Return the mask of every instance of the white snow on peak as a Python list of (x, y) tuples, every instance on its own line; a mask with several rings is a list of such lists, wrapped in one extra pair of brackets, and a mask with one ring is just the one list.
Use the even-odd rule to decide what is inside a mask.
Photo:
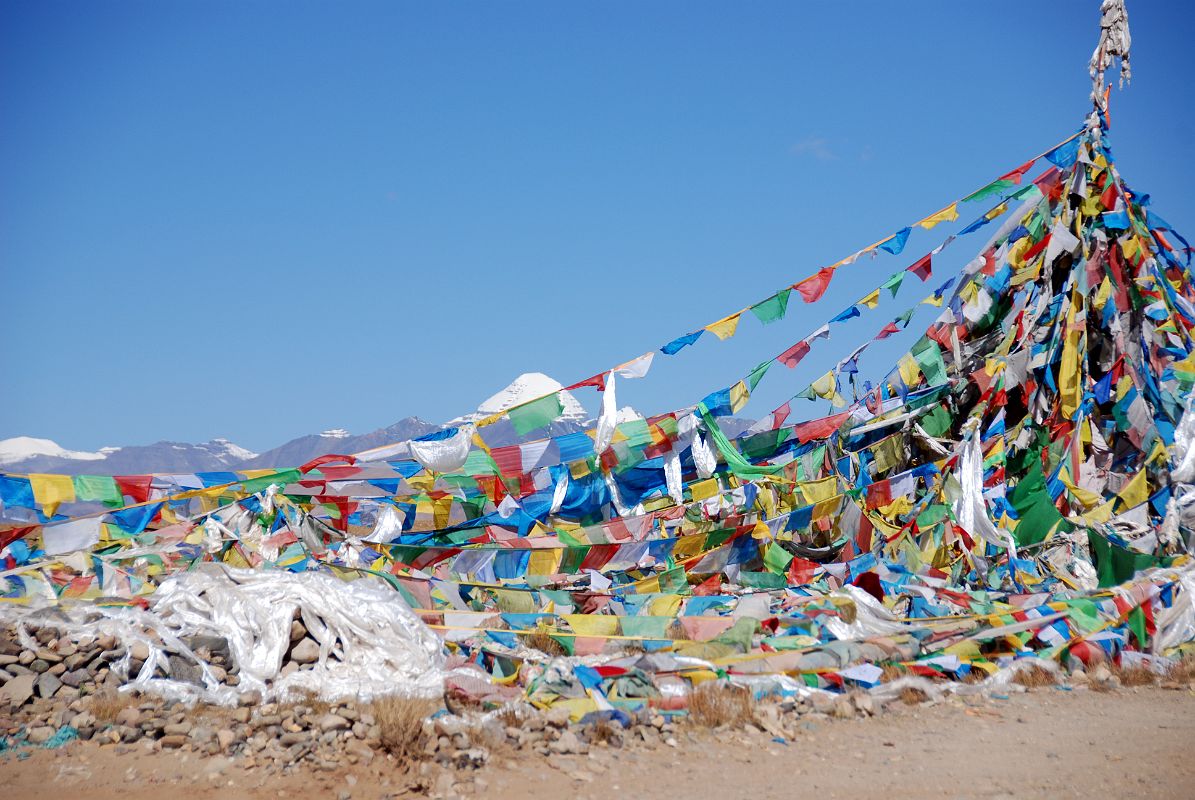
[(454, 420), (449, 424), (457, 424), (476, 421), (553, 392), (558, 392), (563, 409), (559, 419), (577, 422), (585, 422), (589, 416), (582, 404), (556, 380), (542, 373), (533, 372), (520, 375), (509, 385), (480, 404), (477, 410)]
[(23, 436), (0, 440), (0, 465), (12, 464), (38, 456), (45, 456), (83, 460), (102, 460), (113, 450), (109, 447), (99, 452), (74, 451), (66, 450), (52, 440)]
[(620, 424), (626, 422), (637, 419), (643, 419), (643, 417), (632, 407), (628, 405), (618, 409), (616, 416), (616, 423)]
[(254, 458), (260, 455), (245, 448), (239, 446), (224, 438), (215, 438), (210, 443), (219, 456), (239, 460), (245, 460)]
[(350, 432), (341, 428), (331, 429), (323, 431), (319, 435), (323, 438), (330, 438), (339, 439), (351, 436)]

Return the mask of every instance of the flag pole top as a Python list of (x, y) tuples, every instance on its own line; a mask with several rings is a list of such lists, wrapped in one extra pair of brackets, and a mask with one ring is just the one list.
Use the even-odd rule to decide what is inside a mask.
[(1101, 0), (1100, 38), (1089, 63), (1089, 72), (1092, 82), (1091, 100), (1094, 107), (1088, 125), (1097, 129), (1099, 116), (1107, 114), (1109, 88), (1105, 79), (1106, 70), (1118, 59), (1120, 73), (1119, 84), (1120, 88), (1131, 81), (1130, 47), (1131, 43), (1127, 11), (1124, 0)]

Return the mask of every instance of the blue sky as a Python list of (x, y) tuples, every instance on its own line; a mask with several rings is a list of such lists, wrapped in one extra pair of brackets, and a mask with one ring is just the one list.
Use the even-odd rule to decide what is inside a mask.
[[(0, 296), (4, 317), (0, 436), (48, 436), (73, 449), (224, 436), (255, 450), (332, 426), (363, 432), (411, 415), (441, 421), (466, 411), (524, 371), (544, 371), (567, 384), (653, 348), (764, 296), (972, 191), (1078, 129), (1088, 108), (1086, 63), (1097, 37), (1098, 2), (953, 3), (558, 3), (4, 2), (0, 7)], [(1178, 229), (1195, 234), (1189, 143), (1195, 139), (1189, 92), (1195, 13), (1187, 3), (1130, 2), (1135, 83), (1113, 97), (1113, 141), (1123, 175)], [(647, 380), (620, 384), (619, 400), (648, 413), (683, 406), (733, 382), (929, 249), (942, 237), (919, 231), (901, 257), (883, 256), (840, 272), (826, 299), (766, 328), (747, 318), (730, 342), (706, 338), (671, 359), (660, 357)], [(796, 371), (774, 370), (743, 414), (757, 417), (803, 386), (919, 297), (908, 280), (899, 297), (814, 351)], [(869, 351), (863, 372), (878, 376), (912, 342), (909, 336)], [(964, 262), (983, 244), (981, 233), (953, 244), (951, 265)], [(827, 406), (802, 402), (795, 413), (813, 417)], [(596, 410), (596, 393), (582, 390), (578, 398)]]

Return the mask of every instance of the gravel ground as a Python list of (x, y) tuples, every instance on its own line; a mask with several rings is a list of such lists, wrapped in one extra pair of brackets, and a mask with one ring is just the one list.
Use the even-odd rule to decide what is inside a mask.
[(680, 727), (675, 746), (630, 743), (620, 750), (596, 745), (585, 755), (496, 753), (481, 770), (453, 771), (430, 765), (414, 778), (402, 774), (384, 757), (329, 769), (301, 769), (285, 774), (246, 769), (228, 757), (79, 741), (57, 750), (27, 749), (27, 757), (0, 756), (0, 779), (6, 799), (80, 795), (92, 800), (162, 798), (177, 788), (188, 797), (313, 798), (383, 798), (402, 796), (517, 798), (602, 798), (664, 795), (692, 798), (908, 797), (990, 798), (1195, 797), (1195, 763), (1189, 757), (1189, 743), (1195, 736), (1195, 691), (1141, 687), (1104, 692), (1047, 688), (1002, 697), (957, 699), (914, 706), (895, 704), (879, 716), (844, 720), (808, 717), (789, 740), (780, 741), (759, 729), (706, 731)]

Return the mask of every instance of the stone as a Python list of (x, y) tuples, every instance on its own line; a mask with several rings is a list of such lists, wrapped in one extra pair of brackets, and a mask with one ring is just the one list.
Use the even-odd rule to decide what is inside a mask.
[(55, 676), (47, 672), (39, 676), (35, 681), (35, 690), (38, 696), (42, 698), (51, 698), (58, 690), (62, 686), (62, 682)]
[(292, 644), (296, 643), (302, 639), (307, 635), (307, 629), (299, 619), (292, 620), (290, 631), (290, 641)]
[(43, 744), (51, 738), (55, 733), (55, 729), (50, 726), (38, 726), (28, 730), (27, 735), (28, 741), (33, 744)]
[(570, 713), (568, 709), (564, 708), (552, 708), (545, 716), (546, 723), (551, 726), (557, 728), (564, 728), (568, 726), (570, 718)]
[(322, 716), (317, 723), (320, 730), (324, 732), (347, 729), (351, 726), (349, 722), (346, 718), (337, 714), (329, 713)]
[(84, 711), (74, 715), (69, 722), (70, 726), (79, 730), (94, 726), (96, 722), (95, 716), (90, 711)]
[(553, 753), (562, 754), (583, 754), (588, 752), (588, 746), (581, 742), (574, 732), (567, 729), (561, 732), (560, 738), (550, 744), (550, 748)]
[(46, 648), (36, 650), (37, 659), (46, 661), (51, 664), (55, 664), (61, 662), (64, 657), (54, 650)]
[(186, 736), (191, 732), (193, 725), (188, 722), (184, 721), (167, 724), (163, 728), (164, 735), (177, 735)]
[(130, 656), (134, 660), (143, 662), (149, 658), (150, 652), (149, 646), (144, 641), (136, 641), (128, 648)]
[(253, 711), (247, 707), (241, 707), (236, 709), (232, 713), (232, 718), (239, 723), (245, 724), (249, 722)]
[(290, 660), (295, 663), (302, 664), (312, 664), (318, 661), (320, 650), (319, 644), (314, 640), (310, 638), (304, 638), (293, 647), (290, 654)]
[(215, 732), (210, 727), (202, 726), (194, 726), (188, 735), (191, 741), (199, 745), (204, 745), (210, 742), (215, 737)]
[(26, 674), (17, 676), (8, 680), (0, 691), (7, 699), (10, 706), (15, 709), (25, 704), (33, 694), (36, 676), (32, 674)]
[(180, 748), (188, 742), (187, 736), (183, 735), (168, 735), (159, 740), (163, 748), (168, 748), (173, 749)]
[(62, 683), (73, 688), (78, 688), (84, 683), (90, 681), (92, 676), (88, 670), (84, 669), (78, 669), (66, 672), (61, 677)]
[(238, 740), (236, 735), (232, 730), (224, 728), (217, 731), (216, 736), (220, 750), (226, 751)]
[(198, 686), (203, 686), (201, 669), (195, 662), (178, 655), (170, 655), (168, 659), (170, 676), (175, 680)]
[(141, 713), (138, 708), (131, 706), (127, 706), (119, 711), (116, 715), (114, 720), (117, 725), (123, 725), (133, 727), (137, 726), (140, 722), (141, 718)]
[(230, 656), (230, 652), (228, 640), (224, 637), (209, 635), (194, 635), (184, 639), (185, 643), (194, 651), (205, 650), (213, 656), (220, 656), (226, 659)]

